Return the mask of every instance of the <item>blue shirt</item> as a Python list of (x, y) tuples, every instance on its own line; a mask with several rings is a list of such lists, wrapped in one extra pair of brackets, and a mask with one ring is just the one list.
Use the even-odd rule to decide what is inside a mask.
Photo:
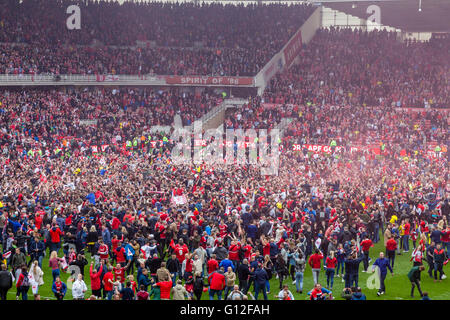
[(228, 267), (232, 267), (232, 270), (235, 271), (234, 268), (234, 266), (231, 260), (227, 259), (225, 259), (220, 262), (219, 267), (224, 267), (225, 273), (228, 269)]
[(393, 272), (393, 271), (389, 263), (389, 260), (386, 258), (380, 259), (382, 258), (378, 258), (373, 265), (373, 269), (376, 266), (378, 266), (380, 270), (380, 274), (384, 275), (387, 274), (387, 269), (389, 269), (392, 274)]

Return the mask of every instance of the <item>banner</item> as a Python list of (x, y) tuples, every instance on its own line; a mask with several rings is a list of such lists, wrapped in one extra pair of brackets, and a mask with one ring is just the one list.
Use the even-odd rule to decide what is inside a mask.
[[(317, 145), (305, 144), (303, 147), (307, 147), (305, 148), (310, 152), (312, 152), (319, 153), (319, 152), (331, 154), (332, 152), (331, 146), (325, 145)], [(302, 151), (302, 147), (302, 145), (298, 144), (294, 144), (293, 147), (293, 151)], [(341, 146), (336, 146), (336, 151), (339, 151), (343, 149), (345, 150), (345, 148)]]
[[(254, 142), (247, 142), (237, 141), (236, 143), (238, 148), (243, 149), (252, 148), (256, 148), (256, 143)], [(194, 140), (194, 146), (197, 147), (201, 147), (199, 146), (206, 147), (208, 144), (206, 140), (205, 140)], [(226, 141), (224, 140), (222, 145), (229, 147), (231, 147), (233, 146), (233, 142), (231, 141)]]
[(183, 205), (187, 203), (187, 199), (185, 195), (180, 195), (182, 196), (172, 196), (171, 201), (172, 204), (177, 205)]
[(165, 79), (167, 84), (192, 85), (214, 85), (237, 86), (253, 86), (254, 82), (253, 78), (249, 77), (222, 77), (200, 76), (166, 76)]
[(394, 108), (395, 111), (398, 112), (420, 112), (436, 111), (445, 113), (450, 112), (450, 108)]
[(302, 41), (301, 28), (291, 39), (283, 50), (286, 66), (288, 67), (292, 64), (293, 60), (297, 57), (300, 52), (302, 45)]
[(79, 125), (97, 125), (98, 121), (97, 119), (84, 119), (79, 121)]
[(102, 75), (96, 74), (96, 81), (99, 82), (106, 82), (115, 81), (119, 81), (119, 76), (117, 75)]
[(265, 109), (271, 109), (280, 108), (281, 106), (292, 107), (298, 107), (298, 105), (291, 104), (273, 103), (261, 103), (261, 106)]

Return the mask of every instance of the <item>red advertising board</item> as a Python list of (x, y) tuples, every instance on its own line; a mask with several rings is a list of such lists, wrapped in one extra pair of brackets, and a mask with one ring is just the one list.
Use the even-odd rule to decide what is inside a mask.
[[(322, 152), (326, 153), (331, 154), (332, 150), (331, 146), (323, 145), (315, 145), (305, 144), (304, 146), (306, 147), (309, 152), (313, 152), (317, 153)], [(300, 151), (302, 150), (302, 146), (298, 144), (294, 144), (292, 148), (294, 152), (295, 151)], [(338, 151), (344, 148), (345, 147), (339, 146), (337, 146), (336, 149)]]
[(192, 85), (214, 85), (237, 86), (249, 86), (254, 84), (253, 78), (249, 77), (222, 77), (200, 76), (166, 76), (165, 79), (167, 84)]
[(301, 49), (302, 45), (302, 38), (301, 31), (300, 29), (288, 43), (284, 49), (283, 52), (285, 59), (286, 66), (288, 67), (292, 64), (293, 60), (297, 57)]

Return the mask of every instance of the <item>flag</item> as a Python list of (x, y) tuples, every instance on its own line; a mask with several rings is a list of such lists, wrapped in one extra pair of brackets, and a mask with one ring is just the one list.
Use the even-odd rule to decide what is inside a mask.
[(64, 271), (66, 271), (68, 267), (68, 264), (65, 258), (66, 257), (63, 257), (61, 263), (61, 269)]
[(146, 254), (144, 249), (143, 251), (142, 247), (140, 250), (143, 255), (143, 258), (146, 259), (147, 259)]
[(11, 251), (8, 251), (2, 255), (3, 259), (8, 259), (11, 255)]
[(186, 203), (187, 203), (187, 199), (185, 195), (180, 195), (182, 196), (172, 196), (171, 201), (172, 204), (177, 205), (182, 205)]

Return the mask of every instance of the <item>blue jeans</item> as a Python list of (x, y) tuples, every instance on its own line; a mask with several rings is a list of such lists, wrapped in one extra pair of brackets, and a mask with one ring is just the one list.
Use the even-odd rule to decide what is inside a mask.
[(55, 282), (56, 278), (56, 277), (60, 276), (60, 270), (58, 269), (54, 269), (53, 271), (52, 269), (53, 282)]
[(379, 292), (385, 292), (385, 280), (387, 273), (381, 273), (380, 276), (380, 285)]
[(341, 275), (345, 274), (344, 273), (344, 265), (345, 267), (344, 261), (338, 261), (337, 265), (336, 274), (339, 275), (339, 271), (341, 271)]
[(334, 283), (334, 279), (335, 269), (333, 268), (326, 268), (327, 284), (327, 288), (332, 289)]
[(107, 296), (106, 294), (107, 300), (112, 300), (112, 299), (114, 292), (112, 289), (111, 291), (107, 291)]
[(379, 226), (375, 226), (374, 229), (374, 234), (373, 241), (374, 243), (378, 243), (380, 240), (380, 235), (379, 228), (380, 230)]
[(403, 247), (404, 251), (409, 251), (409, 235), (404, 235), (403, 238)]
[(225, 289), (224, 296), (225, 300), (227, 298), (229, 293), (233, 291), (233, 286), (226, 286)]
[(214, 295), (217, 294), (218, 298), (218, 300), (222, 300), (222, 290), (217, 290), (209, 289), (209, 294), (210, 300), (214, 300)]
[(266, 291), (266, 284), (261, 285), (256, 282), (255, 283), (255, 300), (259, 299), (258, 298), (259, 292), (262, 291), (264, 298), (264, 300), (268, 300), (267, 292)]
[(239, 262), (241, 261), (237, 260), (231, 260), (233, 264), (234, 270), (233, 270), (236, 274), (239, 266)]
[(268, 279), (266, 282), (266, 288), (267, 292), (270, 292), (270, 283)]
[(17, 297), (21, 296), (20, 295), (21, 293), (22, 297), (22, 300), (28, 300), (28, 294), (29, 286), (25, 287), (20, 287), (17, 292)]
[(176, 283), (176, 281), (178, 274), (179, 273), (175, 272), (171, 274), (172, 282), (172, 287), (174, 287)]
[(359, 277), (358, 273), (352, 273), (345, 275), (347, 276), (345, 280), (345, 287), (349, 288), (353, 286), (358, 287), (358, 283)]
[(443, 279), (442, 278), (443, 273), (444, 275), (443, 269), (443, 265), (444, 264), (435, 262), (434, 265), (434, 279), (436, 280), (438, 279), (437, 274), (439, 271), (439, 280)]
[(450, 242), (442, 242), (442, 246), (446, 251), (446, 256), (448, 260), (450, 257)]
[(303, 278), (304, 274), (301, 272), (297, 272), (295, 273), (296, 289), (298, 291), (302, 291), (303, 289)]
[(42, 255), (40, 256), (39, 256), (37, 260), (38, 260), (38, 264), (41, 269), (42, 269), (42, 263), (44, 256)]

